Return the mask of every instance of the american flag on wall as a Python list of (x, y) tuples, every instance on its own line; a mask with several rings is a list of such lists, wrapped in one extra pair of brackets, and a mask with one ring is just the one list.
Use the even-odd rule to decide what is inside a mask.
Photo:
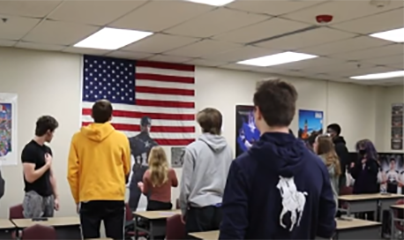
[(82, 94), (82, 125), (86, 126), (92, 122), (91, 109), (94, 102), (100, 99), (108, 99), (113, 105), (114, 109), (112, 123), (115, 129), (122, 131), (129, 137), (139, 134), (141, 117), (151, 117), (151, 126), (150, 135), (159, 145), (174, 146), (183, 146), (195, 141), (195, 111), (194, 66), (186, 65), (119, 59), (95, 56), (84, 56)]

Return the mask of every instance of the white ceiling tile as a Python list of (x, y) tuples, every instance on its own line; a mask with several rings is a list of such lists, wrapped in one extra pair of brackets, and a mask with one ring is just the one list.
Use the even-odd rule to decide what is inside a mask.
[(27, 35), (24, 39), (26, 41), (54, 44), (61, 45), (71, 45), (76, 43), (94, 33), (100, 29), (98, 27), (81, 24), (72, 23), (46, 20), (39, 25)]
[(271, 67), (277, 69), (277, 68), (281, 69), (296, 70), (300, 70), (315, 67), (319, 67), (327, 65), (332, 65), (341, 64), (345, 62), (341, 60), (340, 60), (323, 57), (319, 57), (317, 58), (289, 63), (275, 66)]
[(34, 43), (30, 42), (26, 42), (20, 41), (14, 46), (18, 48), (31, 49), (37, 50), (54, 51), (60, 51), (65, 48), (67, 47), (65, 46), (60, 45), (42, 44)]
[(214, 7), (206, 5), (193, 3), (184, 1), (150, 1), (145, 5), (108, 25), (113, 27), (158, 32), (181, 23), (199, 15), (214, 9)]
[(184, 37), (168, 35), (164, 34), (156, 34), (139, 41), (127, 46), (121, 50), (136, 51), (152, 53), (161, 53), (181, 47), (198, 41), (200, 39)]
[(0, 39), (0, 46), (5, 47), (9, 47), (13, 46), (18, 42), (10, 40)]
[(104, 25), (116, 19), (140, 6), (148, 0), (124, 1), (120, 0), (108, 1), (90, 1), (64, 1), (61, 6), (49, 15), (49, 18), (52, 19), (64, 21), (69, 21), (89, 24)]
[(155, 55), (147, 59), (148, 60), (153, 61), (164, 62), (179, 63), (183, 63), (188, 61), (192, 59), (188, 57), (171, 56), (169, 55), (165, 55), (157, 54), (159, 55)]
[[(306, 24), (297, 22), (283, 19), (279, 18), (273, 18), (266, 21), (251, 25), (215, 36), (214, 39), (223, 40), (232, 42), (243, 43), (247, 43), (276, 36), (308, 27), (310, 25)], [(252, 1), (255, 2), (261, 2), (259, 1)]]
[(250, 14), (238, 11), (231, 10), (223, 8), (219, 8), (215, 10), (207, 13), (169, 29), (164, 32), (166, 32), (179, 35), (197, 37), (209, 37), (235, 29), (269, 19), (269, 16)]
[(395, 69), (384, 67), (376, 67), (372, 66), (374, 67), (363, 67), (350, 70), (346, 70), (343, 75), (348, 77), (355, 76), (365, 75), (369, 74), (382, 73), (397, 70)]
[(228, 69), (236, 70), (249, 71), (262, 71), (262, 68), (258, 67), (251, 66), (239, 64), (231, 63), (232, 64), (228, 64), (220, 66), (219, 67), (219, 68)]
[(7, 22), (5, 23), (0, 22), (0, 38), (5, 39), (18, 40), (20, 39), (39, 23), (39, 19), (28, 18), (18, 17), (9, 17)]
[(205, 59), (192, 59), (192, 60), (185, 63), (190, 64), (197, 66), (202, 66), (215, 67), (227, 64), (226, 62), (222, 62), (213, 60)]
[(404, 54), (401, 54), (397, 55), (391, 56), (379, 58), (371, 58), (366, 60), (366, 62), (375, 63), (373, 64), (382, 65), (400, 67), (404, 67)]
[(68, 47), (64, 49), (61, 51), (65, 52), (81, 54), (98, 55), (103, 55), (108, 53), (110, 51), (108, 50), (90, 49), (84, 48)]
[(272, 50), (251, 46), (244, 46), (246, 47), (241, 47), (229, 50), (229, 51), (224, 52), (210, 55), (206, 55), (204, 58), (208, 59), (212, 59), (221, 61), (230, 62), (234, 62), (248, 59), (253, 58), (260, 57), (277, 53), (279, 53), (279, 51)]
[(402, 1), (393, 1), (388, 5), (382, 8), (378, 8), (370, 4), (369, 1), (358, 0), (354, 1), (346, 0), (348, 1), (337, 0), (333, 0), (325, 3), (291, 13), (284, 16), (286, 18), (300, 21), (313, 24), (318, 24), (316, 20), (317, 15), (325, 14), (333, 16), (332, 24), (346, 21), (386, 11), (397, 8), (402, 6)]
[(275, 16), (280, 15), (298, 10), (304, 8), (319, 4), (328, 0), (305, 1), (290, 1), (292, 0), (272, 1), (270, 0), (264, 1), (239, 0), (234, 2), (233, 2), (226, 6), (226, 7), (239, 10), (258, 13), (262, 13), (269, 14)]
[(218, 53), (228, 51), (232, 49), (240, 47), (240, 45), (239, 45), (217, 41), (209, 40), (204, 40), (190, 45), (170, 51), (167, 52), (167, 54), (179, 56), (190, 57), (195, 57), (193, 58), (201, 57), (214, 54), (214, 53)]
[(337, 53), (349, 52), (353, 51), (385, 45), (390, 43), (384, 40), (374, 38), (365, 36), (359, 36), (361, 37), (356, 37), (335, 42), (328, 43), (320, 45), (307, 48), (304, 48), (300, 50), (306, 53), (325, 56), (330, 54)]
[(120, 51), (114, 51), (107, 54), (107, 56), (124, 59), (144, 59), (153, 56), (153, 54), (140, 52), (126, 51), (118, 50)]
[(374, 67), (374, 64), (369, 64), (352, 61), (353, 62), (344, 62), (339, 64), (335, 64), (329, 65), (329, 64), (316, 67), (317, 66), (311, 66), (304, 69), (304, 71), (308, 72), (321, 73), (331, 74), (341, 76), (346, 76), (346, 73), (350, 71), (354, 71), (363, 68), (365, 69)]
[(294, 50), (326, 43), (340, 40), (354, 37), (356, 35), (324, 27), (323, 27), (307, 31), (300, 33), (278, 38), (268, 41), (256, 44), (259, 46), (266, 47), (271, 49), (288, 50)]
[(59, 5), (63, 1), (61, 0), (5, 0), (0, 1), (0, 14), (12, 15), (15, 16), (38, 17), (44, 17)]
[(331, 26), (335, 28), (341, 29), (346, 31), (367, 34), (385, 31), (404, 27), (404, 9), (403, 8), (395, 10), (386, 12), (366, 17), (351, 21), (333, 25)]
[(357, 51), (356, 51), (345, 53), (334, 54), (330, 57), (341, 59), (350, 60), (361, 60), (374, 58), (378, 58), (396, 55), (401, 53), (402, 55), (404, 52), (404, 45), (400, 44), (392, 44), (384, 46)]

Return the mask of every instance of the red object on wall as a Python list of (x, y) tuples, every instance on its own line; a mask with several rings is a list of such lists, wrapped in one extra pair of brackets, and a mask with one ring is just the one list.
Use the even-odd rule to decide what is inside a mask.
[(328, 15), (324, 14), (325, 15), (320, 15), (316, 16), (316, 21), (321, 24), (325, 24), (329, 23), (333, 20), (333, 16), (332, 15)]

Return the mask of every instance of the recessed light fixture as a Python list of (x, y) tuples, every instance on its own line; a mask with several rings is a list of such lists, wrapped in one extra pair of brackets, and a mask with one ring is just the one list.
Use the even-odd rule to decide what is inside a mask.
[(370, 74), (358, 76), (349, 77), (352, 79), (359, 80), (371, 80), (386, 79), (400, 77), (404, 77), (404, 70), (399, 70), (401, 71), (395, 71), (380, 73)]
[(387, 31), (372, 34), (369, 36), (373, 37), (389, 41), (400, 43), (404, 42), (404, 28), (398, 28), (400, 29), (395, 29)]
[(214, 6), (223, 6), (228, 4), (236, 0), (186, 0), (184, 1), (192, 2), (196, 3), (209, 5)]
[(107, 28), (107, 27), (102, 29), (81, 41), (75, 44), (74, 47), (83, 48), (87, 48), (109, 50), (115, 50), (123, 47), (127, 45), (140, 40), (149, 36), (153, 34), (152, 32), (148, 32), (133, 30), (125, 29)]
[(286, 52), (285, 52), (277, 54), (250, 59), (238, 62), (238, 64), (249, 65), (254, 66), (265, 67), (284, 64), (294, 62), (311, 59), (318, 57), (319, 56), (307, 54), (294, 52), (288, 52), (290, 51)]

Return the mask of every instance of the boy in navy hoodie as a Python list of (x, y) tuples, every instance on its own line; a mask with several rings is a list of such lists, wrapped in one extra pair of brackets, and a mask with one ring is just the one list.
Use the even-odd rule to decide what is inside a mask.
[(297, 91), (291, 84), (278, 80), (270, 80), (261, 84), (254, 95), (255, 115), (256, 126), (261, 132), (260, 140), (248, 151), (239, 156), (231, 165), (223, 198), (222, 207), (222, 220), (219, 239), (300, 239), (331, 238), (336, 228), (335, 218), (336, 206), (326, 167), (321, 160), (306, 148), (303, 143), (289, 133), (289, 126), (293, 119), (296, 109)]

